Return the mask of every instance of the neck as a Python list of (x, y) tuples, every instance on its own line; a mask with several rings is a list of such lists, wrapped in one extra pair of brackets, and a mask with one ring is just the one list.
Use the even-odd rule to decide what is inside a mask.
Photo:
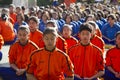
[(90, 44), (90, 42), (86, 43), (81, 41), (81, 45), (86, 46)]
[(46, 46), (45, 48), (46, 50), (51, 52), (55, 50), (55, 46), (53, 47), (48, 47)]

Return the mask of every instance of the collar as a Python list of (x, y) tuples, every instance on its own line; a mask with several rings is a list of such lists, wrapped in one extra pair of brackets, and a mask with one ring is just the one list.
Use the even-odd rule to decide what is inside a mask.
[(53, 52), (56, 48), (55, 46), (52, 50), (48, 50), (45, 46), (45, 50), (49, 52)]
[(85, 45), (81, 43), (79, 43), (83, 46), (89, 46), (91, 44), (89, 43)]
[(28, 40), (25, 44), (21, 44), (19, 40), (19, 44), (22, 46), (23, 46), (27, 45), (29, 41)]

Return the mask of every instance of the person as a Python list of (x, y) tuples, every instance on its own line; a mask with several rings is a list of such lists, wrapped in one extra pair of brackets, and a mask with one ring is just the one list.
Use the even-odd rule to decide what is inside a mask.
[(75, 79), (73, 80), (98, 80), (96, 79), (104, 74), (103, 58), (102, 55), (102, 51), (97, 47), (91, 43), (90, 42), (92, 29), (90, 24), (86, 23), (82, 24), (80, 27), (79, 34), (81, 41), (80, 39), (80, 43), (74, 46), (70, 49), (69, 48), (68, 55), (69, 55), (72, 62), (73, 62), (74, 68)]
[[(43, 33), (43, 38), (45, 45), (45, 47), (35, 51), (31, 54), (29, 62), (27, 69), (27, 80), (49, 80), (47, 79), (52, 80), (64, 80), (64, 74), (66, 75), (65, 79), (68, 80), (66, 79), (70, 80), (73, 80), (73, 75), (74, 77), (73, 70), (73, 65), (69, 58), (69, 56), (57, 48), (56, 48), (57, 32), (54, 28), (50, 27), (48, 29), (47, 27)], [(34, 71), (36, 71), (36, 75), (35, 76)]]
[(116, 32), (120, 31), (120, 25), (116, 24), (115, 20), (116, 22), (116, 18), (114, 14), (110, 14), (107, 19), (108, 22), (103, 26), (101, 31), (102, 33), (102, 37), (105, 43), (108, 44), (115, 45), (115, 36)]
[(25, 76), (26, 69), (28, 58), (30, 55), (32, 51), (39, 49), (37, 45), (31, 41), (29, 40), (29, 36), (30, 32), (29, 28), (24, 26), (25, 25), (21, 25), (21, 26), (18, 31), (17, 38), (18, 36), (18, 41), (17, 41), (12, 45), (10, 46), (9, 53), (9, 59), (10, 67), (1, 67), (0, 70), (0, 75), (3, 79), (4, 80), (26, 80), (26, 74)]
[[(58, 34), (56, 45), (56, 47), (66, 53), (68, 53), (67, 48), (68, 45), (67, 44), (64, 38), (63, 38)], [(53, 21), (51, 20), (49, 20), (46, 25), (46, 27), (54, 27), (58, 33), (58, 31), (57, 24)]]
[(96, 26), (97, 26), (95, 22), (94, 21), (90, 21), (87, 23), (91, 24), (92, 28), (92, 33), (91, 40), (90, 40), (92, 44), (93, 44), (98, 47), (102, 50), (102, 53), (104, 53), (105, 49), (105, 44), (101, 37), (97, 36), (96, 33)]
[(78, 40), (71, 36), (72, 34), (72, 26), (67, 24), (66, 23), (63, 27), (62, 34), (63, 37), (67, 43), (68, 46), (67, 47), (68, 50), (67, 51), (74, 45), (76, 45), (78, 42)]
[(14, 21), (13, 24), (16, 22), (16, 18), (17, 14), (15, 12), (15, 5), (14, 4), (10, 4), (9, 7), (9, 15), (13, 20)]
[(1, 19), (0, 24), (0, 34), (1, 34), (3, 38), (5, 43), (3, 43), (7, 45), (8, 44), (13, 44), (15, 41), (15, 34), (14, 29), (12, 24), (8, 19), (8, 15), (6, 14), (1, 14), (2, 21)]
[(32, 16), (28, 19), (28, 23), (30, 31), (30, 40), (34, 42), (35, 44), (41, 48), (42, 48), (44, 44), (43, 44), (42, 40), (43, 36), (43, 33), (40, 31), (38, 29), (39, 22), (37, 17), (33, 16)]
[(106, 66), (105, 75), (104, 79), (107, 80), (120, 80), (120, 67), (119, 69), (120, 63), (119, 64), (120, 59), (119, 56), (120, 58), (119, 50), (120, 52), (120, 31), (116, 33), (116, 46), (108, 50), (106, 56)]

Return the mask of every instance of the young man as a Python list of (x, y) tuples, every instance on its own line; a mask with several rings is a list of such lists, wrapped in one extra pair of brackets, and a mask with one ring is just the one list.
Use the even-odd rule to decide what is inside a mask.
[(67, 24), (66, 23), (63, 27), (62, 31), (62, 35), (65, 40), (66, 41), (68, 46), (67, 47), (68, 51), (74, 44), (75, 46), (78, 42), (78, 40), (77, 40), (73, 37), (72, 36), (72, 26)]
[(84, 25), (83, 23), (80, 27), (79, 34), (81, 40), (80, 43), (74, 46), (70, 49), (68, 53), (74, 65), (75, 79), (76, 80), (96, 80), (96, 79), (104, 74), (103, 59), (101, 50), (91, 43), (90, 43), (92, 28), (91, 30), (91, 25), (86, 23)]
[(18, 41), (14, 43), (14, 44), (10, 46), (9, 54), (9, 58), (10, 68), (1, 67), (0, 70), (0, 75), (3, 79), (4, 80), (26, 80), (26, 74), (25, 76), (27, 61), (28, 61), (28, 57), (29, 57), (31, 52), (35, 50), (39, 49), (37, 45), (36, 44), (29, 40), (29, 36), (30, 32), (28, 27), (25, 27), (21, 26), (18, 31), (17, 37), (18, 35)]
[(105, 77), (104, 79), (107, 80), (120, 80), (120, 31), (116, 33), (116, 47), (113, 48), (107, 51), (106, 60), (106, 64)]
[(105, 41), (106, 44), (110, 44), (115, 45), (115, 36), (116, 32), (120, 31), (120, 24), (119, 26), (116, 22), (116, 18), (114, 14), (110, 14), (108, 17), (108, 22), (102, 27), (101, 31), (103, 36), (102, 36), (104, 41)]
[[(57, 33), (55, 29), (53, 28), (46, 28), (46, 29), (43, 33), (43, 40), (45, 44), (45, 47), (32, 53), (30, 57), (29, 63), (27, 69), (27, 80), (64, 80), (64, 75), (65, 73), (66, 77), (65, 79), (68, 80), (73, 80), (73, 65), (68, 56), (68, 55), (65, 54), (65, 53), (58, 49), (56, 47)], [(36, 72), (36, 74), (33, 73)]]
[(34, 42), (35, 44), (41, 48), (42, 48), (44, 44), (42, 43), (43, 33), (40, 31), (38, 29), (39, 22), (37, 17), (33, 16), (28, 19), (28, 23), (30, 31), (30, 40)]

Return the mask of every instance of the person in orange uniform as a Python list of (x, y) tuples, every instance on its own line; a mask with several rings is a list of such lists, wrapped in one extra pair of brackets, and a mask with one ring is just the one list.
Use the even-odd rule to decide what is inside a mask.
[(18, 20), (16, 18), (17, 14), (15, 12), (15, 5), (14, 4), (10, 4), (9, 7), (9, 16), (13, 19), (13, 23), (11, 24), (13, 24)]
[(78, 42), (78, 40), (77, 40), (73, 37), (71, 36), (72, 32), (72, 26), (67, 24), (66, 23), (63, 27), (62, 31), (62, 35), (63, 37), (66, 41), (68, 46), (67, 47), (68, 51), (74, 44), (75, 46)]
[(0, 35), (0, 62), (2, 58), (2, 54), (1, 50), (4, 43), (4, 41), (2, 35)]
[(79, 35), (81, 39), (80, 43), (74, 46), (70, 49), (68, 53), (74, 65), (75, 80), (98, 80), (96, 79), (104, 74), (104, 73), (103, 69), (104, 70), (103, 62), (102, 51), (97, 47), (91, 43), (90, 42), (92, 29), (90, 24), (86, 23), (85, 23), (80, 26)]
[(90, 21), (87, 23), (91, 24), (92, 28), (92, 37), (90, 41), (91, 41), (91, 43), (98, 47), (102, 50), (102, 54), (103, 52), (104, 54), (105, 44), (101, 37), (97, 36), (96, 33), (96, 23), (94, 21)]
[(11, 45), (14, 41), (15, 37), (14, 29), (13, 26), (9, 20), (8, 22), (8, 15), (6, 14), (1, 14), (2, 21), (1, 19), (0, 24), (0, 33), (3, 37), (5, 44), (9, 43), (8, 44), (10, 43)]
[(4, 80), (26, 80), (26, 75), (25, 75), (27, 64), (28, 59), (32, 51), (39, 49), (37, 45), (31, 41), (30, 42), (29, 37), (30, 31), (28, 27), (19, 26), (21, 27), (19, 28), (17, 36), (18, 36), (18, 42), (17, 40), (14, 44), (10, 46), (9, 53), (9, 58), (10, 68), (1, 67), (0, 70), (0, 74), (3, 79)]
[(120, 32), (119, 30), (116, 34), (116, 46), (115, 47), (110, 49), (110, 50), (107, 51), (106, 60), (106, 64), (105, 77), (104, 79), (107, 80), (120, 80)]
[[(67, 49), (67, 44), (65, 40), (66, 39), (64, 39), (59, 35), (58, 35), (56, 43), (56, 47), (66, 53), (68, 52)], [(58, 31), (57, 26), (55, 22), (51, 20), (49, 20), (46, 25), (46, 27), (53, 27), (57, 30), (55, 31)]]
[(28, 23), (30, 31), (30, 40), (32, 41), (41, 48), (42, 46), (43, 48), (44, 43), (42, 43), (43, 33), (40, 31), (38, 29), (39, 22), (37, 17), (33, 16), (28, 19)]
[[(57, 32), (54, 28), (50, 27), (51, 28), (46, 28), (44, 32), (43, 33), (43, 38), (45, 45), (45, 47), (39, 50), (37, 50), (31, 54), (29, 63), (27, 69), (27, 80), (73, 80), (74, 75), (73, 72), (73, 65), (71, 61), (70, 60), (69, 56), (65, 53), (57, 48), (56, 48)], [(34, 75), (34, 71), (36, 70), (36, 75)], [(65, 73), (66, 77), (64, 79), (64, 75)]]

